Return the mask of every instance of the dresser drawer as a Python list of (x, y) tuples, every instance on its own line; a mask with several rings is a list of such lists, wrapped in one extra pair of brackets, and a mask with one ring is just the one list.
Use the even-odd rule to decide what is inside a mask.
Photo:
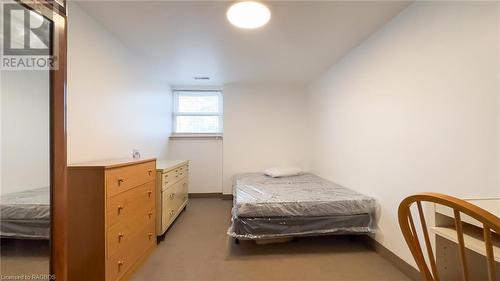
[(140, 186), (129, 190), (107, 199), (106, 206), (106, 224), (108, 227), (113, 225), (122, 221), (129, 221), (141, 210), (145, 208), (152, 210), (154, 209), (155, 199), (155, 182), (150, 182)]
[(173, 186), (162, 192), (162, 208), (166, 209), (173, 208), (174, 208), (176, 204), (175, 205), (177, 195), (176, 192), (177, 184), (173, 185)]
[(186, 177), (181, 181), (180, 192), (180, 197), (182, 201), (181, 203), (188, 199), (188, 178)]
[(187, 186), (186, 179), (184, 178), (176, 184), (175, 193), (175, 210), (181, 209), (180, 208), (180, 207), (185, 200), (185, 193), (184, 191)]
[(185, 165), (178, 168), (178, 178), (181, 179), (187, 176), (188, 172), (188, 167), (189, 166)]
[(162, 188), (164, 189), (169, 187), (170, 186), (171, 186), (180, 180), (185, 173), (179, 168), (175, 168), (177, 169), (174, 169), (165, 173), (163, 173), (162, 178)]
[(179, 202), (178, 196), (179, 196), (175, 191), (175, 187), (177, 187), (177, 184), (171, 188), (169, 188), (170, 192), (163, 192), (162, 200), (162, 204), (161, 211), (162, 211), (161, 218), (162, 228), (161, 226), (162, 231), (165, 231), (167, 226), (173, 221), (176, 212), (178, 208)]
[(164, 232), (169, 225), (173, 222), (176, 210), (172, 209), (167, 209), (166, 207), (163, 211), (164, 213), (162, 216), (162, 222), (163, 230)]
[(145, 206), (137, 212), (132, 219), (123, 221), (110, 227), (106, 231), (107, 257), (113, 256), (124, 249), (131, 247), (135, 242), (139, 236), (143, 235), (145, 225), (146, 226), (153, 225), (153, 231), (146, 233), (154, 238), (154, 228), (155, 218), (153, 214), (153, 208)]
[(154, 221), (148, 224), (141, 227), (138, 233), (127, 247), (121, 249), (112, 256), (106, 260), (106, 280), (118, 280), (133, 266), (136, 261), (137, 263), (137, 257), (141, 256), (149, 249), (155, 245), (156, 239), (154, 234), (155, 226)]
[(153, 161), (139, 164), (106, 170), (106, 193), (107, 197), (110, 197), (142, 184), (155, 180), (155, 162)]

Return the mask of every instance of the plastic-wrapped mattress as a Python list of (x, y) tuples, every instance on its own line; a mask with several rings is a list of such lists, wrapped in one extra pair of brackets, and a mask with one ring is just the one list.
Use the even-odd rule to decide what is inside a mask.
[(370, 233), (374, 231), (377, 205), (374, 199), (309, 173), (296, 176), (277, 178), (271, 178), (261, 173), (237, 174), (234, 183), (234, 199), (232, 213), (232, 225), (228, 231), (229, 235), (237, 238), (252, 239), (333, 234), (341, 234)]
[(2, 195), (0, 198), (0, 237), (34, 239), (48, 239), (50, 232), (50, 193), (48, 187), (45, 187)]

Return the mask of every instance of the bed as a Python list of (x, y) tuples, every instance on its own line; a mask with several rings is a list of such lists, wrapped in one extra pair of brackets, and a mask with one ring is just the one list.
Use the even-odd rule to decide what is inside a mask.
[(50, 231), (50, 194), (48, 186), (14, 193), (5, 194), (0, 197), (0, 238), (29, 239), (49, 239)]
[(246, 173), (235, 176), (233, 188), (234, 194), (232, 213), (232, 222), (227, 234), (237, 239), (266, 239), (292, 237), (340, 234), (360, 234), (373, 233), (375, 229), (377, 202), (372, 198), (319, 177), (311, 173), (305, 173), (300, 175), (280, 178), (273, 178), (260, 173)]

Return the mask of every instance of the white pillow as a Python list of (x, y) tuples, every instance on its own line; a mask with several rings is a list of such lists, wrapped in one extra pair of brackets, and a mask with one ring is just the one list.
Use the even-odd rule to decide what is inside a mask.
[(279, 177), (283, 177), (299, 175), (303, 173), (302, 169), (295, 167), (287, 166), (289, 167), (275, 167), (269, 168), (263, 171), (264, 174), (271, 177), (275, 178)]

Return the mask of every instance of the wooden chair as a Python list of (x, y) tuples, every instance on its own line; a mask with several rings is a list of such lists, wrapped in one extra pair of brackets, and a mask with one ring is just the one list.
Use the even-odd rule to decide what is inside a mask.
[[(489, 281), (495, 281), (495, 263), (493, 251), (492, 236), (492, 230), (500, 235), (500, 218), (466, 201), (447, 195), (436, 193), (422, 193), (407, 197), (401, 202), (398, 212), (399, 222), (402, 233), (424, 279), (428, 281), (438, 281), (440, 280), (428, 232), (422, 207), (422, 202), (429, 202), (443, 205), (453, 209), (455, 226), (456, 227), (462, 271), (463, 281), (469, 280), (465, 251), (464, 239), (461, 219), (459, 214), (463, 213), (475, 219), (483, 224), (483, 232), (486, 250), (486, 254)], [(420, 220), (428, 258), (430, 265), (430, 270), (427, 264), (423, 253), (412, 216), (410, 208), (414, 203), (416, 203)]]

